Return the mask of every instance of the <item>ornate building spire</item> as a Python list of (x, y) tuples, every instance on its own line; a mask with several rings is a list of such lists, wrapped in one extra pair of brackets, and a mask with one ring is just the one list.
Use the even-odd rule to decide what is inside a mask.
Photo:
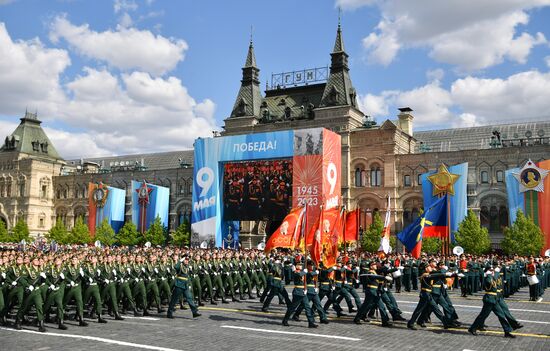
[(259, 117), (260, 111), (260, 107), (262, 96), (260, 91), (259, 70), (256, 65), (253, 42), (251, 37), (247, 55), (244, 67), (242, 69), (243, 74), (241, 82), (241, 86), (237, 97), (230, 117), (251, 116)]
[(349, 75), (348, 54), (345, 52), (340, 21), (339, 19), (336, 38), (331, 58), (330, 74), (325, 88), (321, 102), (321, 107), (344, 105), (350, 105), (356, 107), (356, 92), (353, 86)]

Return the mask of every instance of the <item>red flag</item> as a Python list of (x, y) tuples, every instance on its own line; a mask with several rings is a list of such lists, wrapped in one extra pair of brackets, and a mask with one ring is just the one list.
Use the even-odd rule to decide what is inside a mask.
[(294, 248), (296, 244), (297, 233), (300, 233), (302, 225), (302, 221), (304, 213), (304, 208), (295, 208), (285, 217), (282, 223), (278, 229), (272, 234), (266, 244), (264, 251), (268, 252), (275, 248)]
[(314, 262), (318, 265), (321, 260), (321, 254), (322, 246), (321, 242), (322, 238), (321, 237), (321, 233), (323, 222), (323, 211), (321, 210), (318, 220), (314, 224), (311, 229), (307, 239), (308, 243), (311, 239), (311, 257)]
[(342, 227), (341, 212), (339, 208), (333, 208), (325, 211), (321, 211), (319, 218), (312, 227), (307, 238), (307, 242), (311, 247), (311, 255), (313, 260), (317, 263), (323, 261), (327, 266), (336, 264), (336, 258), (338, 254), (338, 240)]
[(356, 209), (356, 210), (346, 213), (345, 220), (345, 225), (344, 240), (346, 243), (357, 242), (358, 240), (358, 233), (359, 213), (360, 209)]

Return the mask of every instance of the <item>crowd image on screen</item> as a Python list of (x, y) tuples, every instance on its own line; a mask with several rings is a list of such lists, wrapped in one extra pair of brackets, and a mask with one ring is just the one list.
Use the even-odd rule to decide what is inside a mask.
[(224, 215), (224, 220), (281, 220), (287, 214), (292, 194), (292, 160), (274, 160), (272, 161), (254, 161), (235, 163), (228, 163), (224, 165), (224, 187), (223, 191)]

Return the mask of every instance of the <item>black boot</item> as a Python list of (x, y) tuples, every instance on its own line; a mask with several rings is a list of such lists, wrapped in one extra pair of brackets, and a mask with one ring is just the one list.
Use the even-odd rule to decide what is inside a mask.
[(157, 312), (160, 314), (165, 312), (165, 310), (160, 307), (158, 307)]
[(21, 325), (21, 321), (20, 318), (16, 318), (15, 322), (14, 327), (16, 330), (20, 330), (22, 329)]
[(217, 302), (212, 298), (210, 301), (211, 304), (213, 305), (217, 305)]
[(88, 325), (88, 323), (84, 321), (82, 317), (80, 315), (78, 318), (79, 322), (79, 326), (83, 327), (87, 327)]
[(64, 323), (62, 319), (60, 319), (58, 323), (58, 329), (63, 330), (67, 330), (67, 326)]
[(137, 309), (134, 309), (134, 317), (140, 317), (142, 316), (138, 311)]
[(203, 314), (201, 314), (197, 311), (198, 312), (194, 312), (192, 316), (194, 317), (192, 318), (196, 318), (201, 316)]
[(515, 338), (517, 337), (509, 332), (505, 332), (504, 337), (507, 338)]
[(318, 326), (318, 325), (312, 322), (311, 322), (309, 323), (308, 324), (308, 328), (317, 328)]
[(150, 316), (149, 311), (148, 313), (147, 309), (144, 309), (143, 312), (143, 316)]
[(288, 321), (287, 320), (283, 320), (282, 323), (283, 326), (289, 326)]
[(98, 316), (98, 323), (103, 324), (107, 323), (107, 321), (100, 316)]
[(124, 320), (124, 318), (118, 313), (113, 314), (115, 315), (115, 320)]
[(46, 329), (44, 325), (44, 321), (42, 320), (43, 321), (39, 321), (38, 324), (38, 331), (41, 332), (46, 332)]
[(224, 304), (229, 304), (229, 300), (228, 302), (224, 297), (222, 300), (223, 305)]

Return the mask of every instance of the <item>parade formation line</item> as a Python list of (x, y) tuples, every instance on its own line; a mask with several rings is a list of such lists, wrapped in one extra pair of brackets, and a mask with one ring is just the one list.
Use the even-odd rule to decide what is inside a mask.
[(11, 328), (0, 327), (0, 330), (15, 332), (19, 332), (39, 335), (42, 336), (53, 336), (69, 338), (80, 339), (100, 342), (117, 345), (157, 351), (183, 351), (181, 350), (155, 346), (128, 342), (117, 340), (91, 336), (83, 335), (66, 334), (49, 332), (47, 333), (42, 333), (37, 331), (24, 329), (20, 330), (16, 330)]
[(309, 336), (316, 337), (333, 339), (337, 339), (351, 341), (360, 341), (363, 339), (349, 337), (330, 335), (319, 334), (299, 332), (292, 332), (273, 330), (254, 328), (236, 326), (222, 325), (221, 328), (225, 328), (245, 330), (261, 332), (267, 333), (284, 334), (290, 335)]
[[(524, 312), (528, 312), (541, 313), (550, 314), (550, 311), (536, 310), (527, 309), (523, 309), (509, 308), (509, 310), (514, 311)], [(454, 307), (470, 308), (475, 309), (482, 309), (482, 306), (465, 305), (457, 304), (453, 304)], [(409, 304), (414, 304), (414, 305), (418, 304), (418, 302), (410, 301), (397, 300), (398, 303)]]

